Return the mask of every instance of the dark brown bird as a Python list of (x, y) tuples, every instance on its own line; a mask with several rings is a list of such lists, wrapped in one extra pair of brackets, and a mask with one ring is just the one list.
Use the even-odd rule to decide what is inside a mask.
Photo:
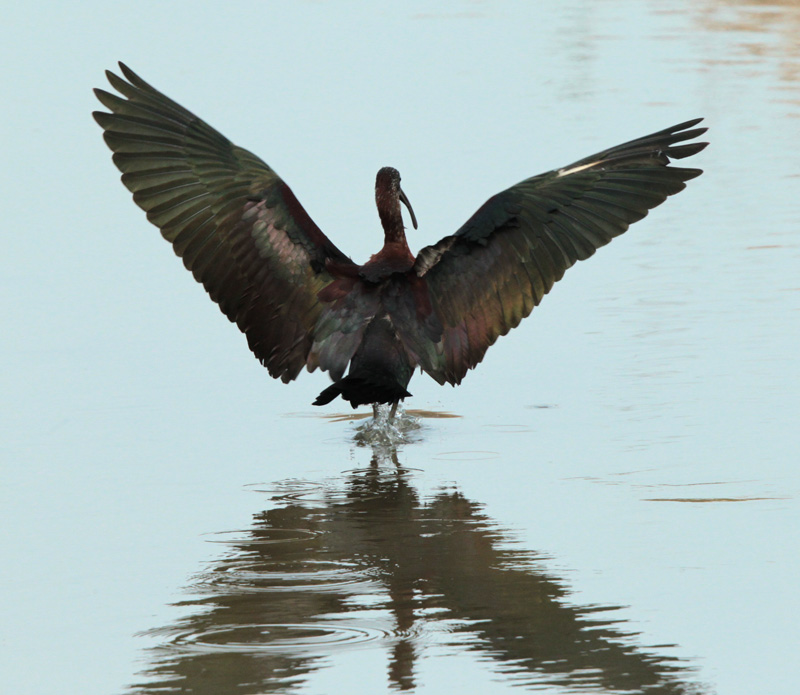
[(385, 237), (383, 248), (362, 265), (354, 263), (322, 233), (281, 178), (262, 160), (234, 144), (197, 117), (149, 85), (121, 62), (122, 78), (107, 71), (109, 82), (125, 99), (97, 88), (94, 93), (111, 113), (94, 112), (127, 189), (226, 316), (246, 334), (249, 347), (273, 377), (289, 383), (303, 368), (328, 370), (334, 383), (320, 393), (314, 404), (323, 405), (340, 395), (354, 407), (363, 404), (396, 403), (410, 395), (406, 388), (416, 366), (441, 383), (458, 384), (497, 339), (519, 324), (577, 260), (584, 260), (702, 172), (698, 169), (669, 166), (672, 161), (699, 153), (708, 143), (688, 142), (704, 133), (697, 118), (603, 151), (565, 167), (523, 181), (488, 199), (459, 230), (413, 256), (406, 241), (400, 203), (406, 205), (415, 229), (416, 219), (394, 168), (381, 168), (376, 178), (376, 202)]

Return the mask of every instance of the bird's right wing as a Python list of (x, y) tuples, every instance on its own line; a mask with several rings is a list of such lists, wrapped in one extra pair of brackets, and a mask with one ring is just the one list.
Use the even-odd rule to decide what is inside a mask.
[(563, 168), (528, 179), (490, 198), (455, 234), (419, 251), (413, 271), (426, 284), (432, 314), (440, 323), (440, 339), (435, 352), (418, 350), (420, 366), (439, 382), (460, 383), (468, 370), (476, 366), (496, 339), (517, 325), (576, 261), (585, 259), (669, 197), (685, 188), (685, 182), (699, 175), (702, 170), (669, 166), (672, 159), (681, 159), (700, 152), (708, 143), (684, 143), (704, 133), (706, 128), (694, 128), (702, 119), (695, 119), (603, 151)]
[(306, 364), (313, 339), (313, 333), (322, 309), (317, 293), (331, 281), (325, 262), (330, 259), (341, 266), (352, 263), (319, 229), (280, 177), (266, 164), (247, 150), (237, 147), (209, 125), (148, 84), (120, 62), (125, 80), (108, 71), (106, 77), (123, 98), (99, 89), (94, 92), (111, 113), (95, 112), (94, 117), (104, 130), (104, 139), (114, 153), (113, 159), (136, 202), (156, 226), (227, 317), (246, 334), (250, 348), (274, 377), (290, 382)]

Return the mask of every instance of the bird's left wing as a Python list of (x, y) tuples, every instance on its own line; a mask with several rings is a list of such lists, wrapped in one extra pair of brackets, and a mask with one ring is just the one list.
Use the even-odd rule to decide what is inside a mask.
[(94, 112), (126, 187), (150, 220), (172, 244), (175, 252), (228, 318), (246, 334), (251, 349), (275, 378), (291, 381), (306, 364), (313, 341), (313, 333), (322, 308), (317, 293), (331, 281), (325, 262), (331, 260), (343, 266), (352, 263), (319, 229), (280, 177), (266, 164), (250, 152), (234, 145), (216, 130), (141, 79), (125, 65), (119, 64), (125, 79), (107, 71), (109, 82), (125, 99), (97, 88), (94, 93), (110, 112)]
[(479, 364), (489, 346), (528, 315), (574, 262), (586, 259), (668, 197), (684, 189), (685, 182), (699, 175), (702, 170), (669, 166), (672, 159), (681, 159), (700, 152), (708, 143), (685, 143), (707, 131), (703, 128), (694, 128), (702, 119), (695, 119), (603, 151), (563, 168), (530, 178), (490, 198), (455, 234), (419, 251), (413, 272), (425, 281), (432, 310), (441, 324), (441, 339), (436, 352), (421, 359), (419, 365), (439, 382), (460, 383), (468, 370)]

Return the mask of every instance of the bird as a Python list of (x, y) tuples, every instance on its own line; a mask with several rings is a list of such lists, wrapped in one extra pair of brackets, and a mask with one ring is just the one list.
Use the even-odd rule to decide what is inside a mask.
[(393, 417), (399, 402), (410, 396), (407, 387), (417, 367), (440, 384), (458, 385), (482, 360), (489, 347), (528, 316), (576, 261), (585, 260), (703, 172), (699, 169), (674, 166), (673, 161), (693, 156), (709, 144), (695, 140), (707, 131), (698, 117), (605, 150), (558, 169), (528, 178), (492, 196), (455, 232), (413, 254), (406, 239), (402, 205), (416, 230), (418, 222), (395, 167), (380, 168), (375, 181), (375, 200), (384, 235), (383, 247), (363, 264), (355, 263), (321, 231), (283, 180), (270, 166), (150, 85), (120, 61), (121, 76), (106, 70), (107, 80), (118, 94), (95, 88), (96, 97), (108, 111), (93, 111), (126, 188), (225, 316), (245, 334), (250, 349), (272, 377), (291, 383), (303, 369), (328, 371), (333, 383), (322, 391), (312, 405), (326, 405), (338, 397), (356, 406), (390, 404)]

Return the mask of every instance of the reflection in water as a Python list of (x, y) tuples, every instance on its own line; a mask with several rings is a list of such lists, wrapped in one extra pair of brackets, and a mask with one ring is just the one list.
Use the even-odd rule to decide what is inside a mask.
[[(695, 5), (690, 9), (699, 26), (706, 32), (723, 32), (734, 37), (735, 50), (728, 54), (707, 57), (704, 62), (708, 65), (730, 64), (739, 67), (770, 65), (775, 69), (779, 88), (793, 87), (800, 77), (800, 4), (795, 0), (706, 0)], [(786, 101), (798, 104), (797, 99)]]
[(411, 484), (410, 473), (397, 465), (396, 452), (390, 455), (395, 465), (380, 462), (377, 451), (369, 468), (350, 472), (342, 479), (320, 484), (291, 481), (269, 491), (275, 508), (257, 514), (250, 530), (212, 536), (226, 551), (190, 588), (195, 597), (180, 604), (192, 612), (172, 626), (155, 631), (165, 642), (153, 650), (150, 667), (133, 690), (139, 693), (236, 693), (285, 692), (303, 684), (310, 673), (327, 665), (325, 659), (339, 650), (380, 649), (387, 653), (389, 685), (398, 691), (415, 689), (415, 662), (431, 647), (451, 647), (451, 653), (471, 649), (513, 684), (614, 692), (682, 693), (695, 691), (679, 679), (690, 672), (678, 660), (636, 646), (611, 606), (575, 606), (559, 581), (542, 566), (535, 553), (515, 548), (511, 538), (482, 513), (481, 506), (453, 490), (441, 490), (429, 499), (421, 499)]

